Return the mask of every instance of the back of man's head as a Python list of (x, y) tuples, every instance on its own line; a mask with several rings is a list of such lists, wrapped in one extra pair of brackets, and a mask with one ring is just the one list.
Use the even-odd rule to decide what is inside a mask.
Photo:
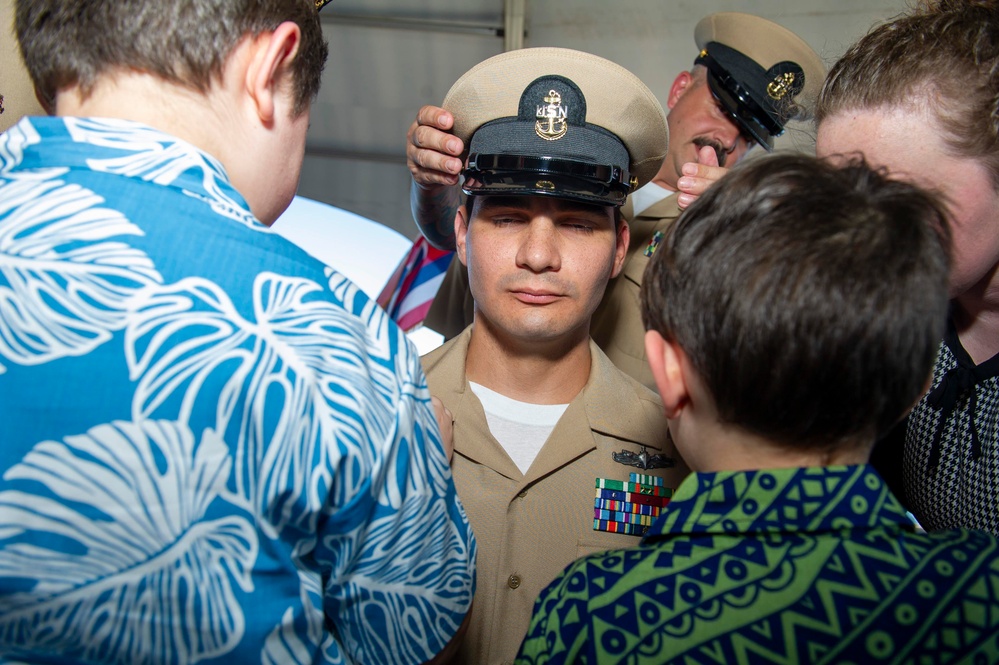
[(861, 438), (872, 440), (899, 420), (925, 389), (946, 319), (949, 240), (942, 204), (932, 195), (854, 163), (841, 168), (802, 155), (781, 155), (752, 161), (734, 170), (685, 212), (655, 254), (641, 289), (644, 324), (681, 348), (713, 398), (721, 421), (785, 446), (813, 448)]
[(222, 72), (227, 58), (244, 37), (268, 32), (287, 20), (301, 27), (302, 38), (293, 66), (296, 112), (303, 112), (317, 92), (327, 53), (314, 0), (119, 0), (115, 2), (97, 2), (93, 0), (16, 0), (16, 31), (26, 65), (39, 93), (50, 103), (59, 89), (78, 85), (85, 96), (90, 93), (100, 77), (118, 70), (138, 70), (205, 93)]

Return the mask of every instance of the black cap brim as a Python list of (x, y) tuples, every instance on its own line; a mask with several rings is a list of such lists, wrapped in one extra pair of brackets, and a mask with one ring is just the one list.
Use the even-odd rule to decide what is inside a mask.
[(730, 60), (745, 59), (745, 57), (721, 45), (711, 45), (716, 53), (703, 50), (694, 63), (706, 67), (709, 87), (713, 95), (745, 134), (751, 137), (768, 151), (772, 151), (775, 137), (783, 134), (784, 126), (757, 101), (748, 87), (742, 84), (739, 80), (754, 80), (756, 74), (749, 71), (752, 67), (760, 69), (757, 64), (749, 62), (741, 69), (730, 62), (727, 66), (718, 56), (731, 55)]
[(603, 128), (587, 124), (575, 126), (557, 141), (544, 141), (538, 137), (535, 120), (526, 121), (515, 118), (504, 118), (486, 124), (479, 128), (471, 138), (463, 191), (470, 195), (543, 195), (603, 205), (621, 206), (632, 189), (632, 178), (628, 170), (629, 154), (620, 139)]

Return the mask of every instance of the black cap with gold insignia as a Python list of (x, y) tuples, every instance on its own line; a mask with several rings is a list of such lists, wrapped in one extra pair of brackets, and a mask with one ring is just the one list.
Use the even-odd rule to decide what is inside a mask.
[(756, 16), (734, 12), (722, 12), (705, 17), (695, 28), (695, 41), (700, 51), (694, 64), (706, 66), (709, 86), (713, 94), (746, 134), (769, 151), (773, 149), (774, 138), (781, 135), (788, 121), (793, 119), (808, 120), (825, 76), (825, 66), (814, 50), (798, 36), (780, 25)]
[(654, 94), (637, 77), (617, 64), (591, 54), (563, 48), (532, 48), (512, 51), (485, 60), (460, 78), (448, 93), (442, 105), (456, 117), (454, 133), (469, 146), (463, 188), (466, 194), (544, 195), (619, 207), (631, 191), (653, 179), (668, 149), (668, 131), (665, 114)]

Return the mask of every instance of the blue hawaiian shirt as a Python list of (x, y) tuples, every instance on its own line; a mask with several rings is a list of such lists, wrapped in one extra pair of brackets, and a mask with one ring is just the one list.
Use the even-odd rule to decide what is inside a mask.
[(124, 121), (74, 118), (27, 118), (0, 136), (0, 655), (32, 662), (169, 663), (419, 663), (438, 652), (456, 632), (472, 601), (475, 543), (454, 488), (417, 354), (397, 327), (352, 283), (258, 223), (218, 162), (192, 146), (146, 126)]
[(692, 474), (681, 484), (667, 508), (638, 547), (587, 556), (575, 562), (541, 594), (516, 663), (742, 664), (855, 663), (999, 663), (999, 543), (988, 533), (973, 531), (917, 532), (902, 507), (870, 465), (861, 465)]

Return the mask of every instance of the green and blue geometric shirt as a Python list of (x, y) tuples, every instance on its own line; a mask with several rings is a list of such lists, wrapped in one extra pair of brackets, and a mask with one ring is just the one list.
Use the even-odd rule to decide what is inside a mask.
[(114, 663), (422, 663), (441, 650), (459, 628), (474, 593), (474, 540), (454, 488), (417, 352), (381, 309), (353, 284), (258, 222), (218, 161), (193, 146), (147, 126), (126, 121), (78, 118), (25, 118), (0, 136), (0, 661)]
[(760, 663), (999, 663), (999, 542), (984, 532), (957, 530), (928, 533), (918, 532), (900, 504), (869, 465), (691, 474), (638, 547), (585, 556), (572, 564), (539, 596), (517, 663), (659, 664), (668, 662), (717, 664)]

